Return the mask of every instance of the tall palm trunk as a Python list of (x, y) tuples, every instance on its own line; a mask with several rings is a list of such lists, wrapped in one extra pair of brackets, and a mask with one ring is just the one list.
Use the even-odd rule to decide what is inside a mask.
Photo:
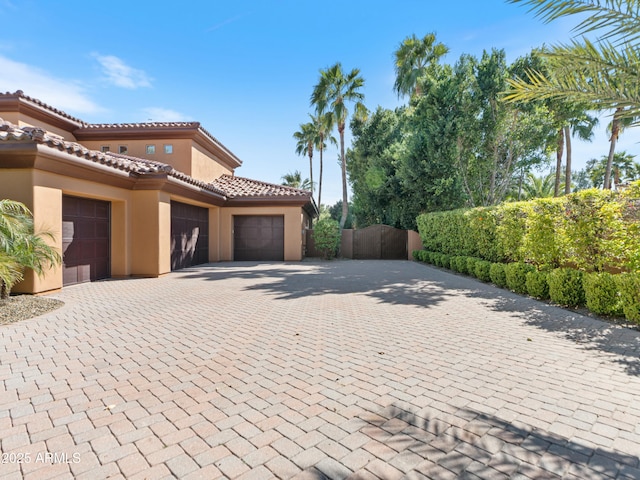
[(312, 162), (313, 152), (313, 145), (309, 142), (308, 152), (310, 163), (310, 181), (311, 195), (313, 198), (313, 191), (314, 187), (313, 178), (313, 166)]
[(320, 154), (319, 165), (319, 178), (318, 199), (318, 209), (320, 209), (321, 203), (322, 182), (323, 174), (323, 151), (324, 137), (321, 133), (320, 138), (320, 146), (319, 150)]
[(623, 109), (620, 107), (618, 107), (615, 112), (613, 118), (611, 126), (610, 148), (606, 167), (604, 181), (603, 185), (603, 189), (611, 189), (611, 176), (613, 160), (614, 159), (616, 143), (620, 132), (620, 123), (619, 114)]
[(558, 132), (558, 136), (556, 158), (556, 169), (555, 176), (554, 193), (554, 197), (558, 197), (560, 192), (560, 183), (562, 163), (562, 159), (564, 147), (564, 129), (560, 128)]
[(571, 178), (572, 174), (571, 170), (572, 162), (572, 154), (571, 133), (570, 126), (566, 125), (564, 128), (564, 134), (566, 145), (566, 160), (565, 183), (565, 194), (571, 194)]
[(347, 219), (348, 213), (347, 179), (346, 164), (344, 150), (344, 131), (345, 127), (344, 123), (338, 125), (339, 134), (340, 138), (340, 156), (341, 160), (342, 182), (343, 193), (342, 210), (342, 216), (340, 222), (340, 229), (343, 229)]

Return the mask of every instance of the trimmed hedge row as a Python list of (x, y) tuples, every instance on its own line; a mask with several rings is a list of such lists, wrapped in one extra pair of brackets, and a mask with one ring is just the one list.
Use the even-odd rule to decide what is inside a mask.
[(496, 263), (520, 262), (535, 266), (539, 270), (570, 266), (584, 272), (624, 271), (640, 273), (640, 180), (621, 193), (594, 189), (582, 191), (562, 197), (538, 199), (526, 202), (508, 203), (493, 207), (483, 207), (422, 214), (417, 219), (418, 228), (425, 250), (437, 252), (453, 257), (472, 257)]
[(543, 300), (550, 300), (559, 305), (573, 307), (585, 306), (591, 311), (597, 314), (619, 316), (624, 315), (628, 321), (640, 324), (640, 273), (626, 273), (614, 275), (607, 273), (586, 273), (576, 269), (566, 268), (558, 268), (550, 270), (536, 270), (533, 266), (520, 262), (506, 264), (484, 260), (475, 257), (455, 256), (424, 250), (417, 250), (412, 253), (415, 260), (446, 268), (475, 277), (483, 282), (491, 282), (500, 287)]

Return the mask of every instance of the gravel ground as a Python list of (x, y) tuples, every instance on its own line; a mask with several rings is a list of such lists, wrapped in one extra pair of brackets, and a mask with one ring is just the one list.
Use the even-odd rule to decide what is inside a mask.
[(7, 324), (35, 317), (56, 309), (65, 304), (61, 301), (49, 298), (27, 295), (18, 295), (9, 298), (8, 300), (0, 300), (0, 325)]

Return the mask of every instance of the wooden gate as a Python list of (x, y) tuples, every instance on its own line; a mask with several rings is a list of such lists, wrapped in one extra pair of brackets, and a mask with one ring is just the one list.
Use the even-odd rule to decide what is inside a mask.
[(353, 259), (407, 259), (407, 231), (398, 229), (385, 225), (375, 225), (353, 231)]
[[(341, 248), (341, 256), (344, 258), (363, 259), (408, 259), (408, 231), (398, 229), (385, 225), (373, 225), (363, 229), (355, 230), (346, 229), (342, 231)], [(321, 256), (321, 253), (316, 250), (312, 230), (308, 230), (306, 241), (306, 256), (311, 257)]]

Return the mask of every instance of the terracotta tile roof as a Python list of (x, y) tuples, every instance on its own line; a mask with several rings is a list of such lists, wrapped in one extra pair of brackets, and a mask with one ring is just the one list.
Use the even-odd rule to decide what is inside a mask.
[(67, 119), (73, 122), (84, 126), (86, 123), (80, 119), (72, 116), (63, 111), (53, 107), (35, 98), (25, 95), (22, 90), (17, 90), (15, 93), (7, 92), (4, 93), (0, 92), (0, 97), (16, 97), (24, 100), (34, 104), (47, 111), (54, 113), (59, 116)]
[(109, 152), (100, 152), (88, 149), (78, 143), (66, 141), (61, 137), (47, 132), (40, 128), (34, 127), (19, 127), (9, 122), (5, 122), (0, 119), (0, 142), (6, 142), (10, 141), (41, 144), (91, 161), (95, 163), (105, 165), (117, 169), (138, 174), (151, 173), (170, 173), (172, 166), (143, 159), (116, 154)]
[(113, 123), (84, 124), (82, 128), (87, 129), (125, 129), (129, 128), (144, 129), (150, 129), (162, 127), (169, 128), (196, 128), (200, 127), (200, 122), (157, 122)]
[(83, 158), (92, 162), (139, 175), (164, 173), (183, 182), (224, 196), (225, 192), (213, 185), (193, 178), (176, 170), (170, 165), (146, 159), (109, 152), (101, 152), (89, 149), (77, 143), (66, 141), (61, 137), (46, 132), (40, 128), (30, 127), (19, 127), (9, 122), (5, 122), (0, 117), (0, 142), (12, 142), (37, 143)]
[(227, 196), (232, 199), (243, 198), (270, 198), (287, 197), (293, 199), (310, 199), (311, 193), (308, 191), (280, 185), (273, 184), (236, 176), (224, 175), (213, 181), (212, 185), (226, 192)]

